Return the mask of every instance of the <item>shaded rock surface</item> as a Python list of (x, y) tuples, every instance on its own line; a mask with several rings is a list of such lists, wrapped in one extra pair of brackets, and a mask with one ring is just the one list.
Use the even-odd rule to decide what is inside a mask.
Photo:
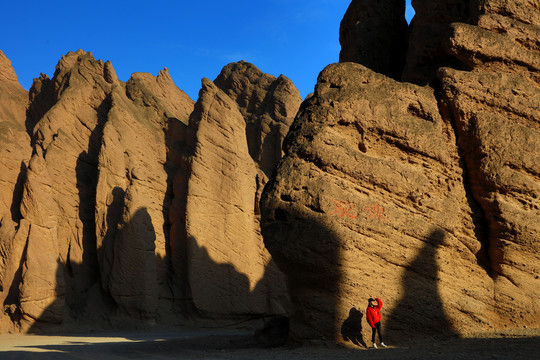
[[(23, 184), (32, 150), (30, 146), (30, 138), (27, 133), (25, 125), (28, 102), (28, 93), (20, 85), (9, 60), (0, 50), (0, 300), (1, 308), (5, 311), (0, 311), (0, 332), (5, 332), (11, 329), (11, 321), (9, 317), (18, 318), (18, 311), (15, 306), (18, 289), (15, 285), (20, 278), (22, 270), (20, 259), (25, 250), (26, 236), (16, 236), (16, 230), (22, 217), (18, 204), (21, 200), (23, 189)], [(20, 225), (27, 228), (29, 224), (25, 223)]]
[(475, 26), (457, 23), (453, 25), (447, 51), (472, 69), (467, 72), (444, 68), (437, 73), (442, 85), (442, 107), (455, 124), (458, 142), (468, 174), (467, 178), (476, 202), (481, 206), (487, 226), (486, 243), (495, 290), (496, 308), (513, 327), (531, 323), (537, 326), (540, 319), (540, 245), (539, 238), (540, 200), (540, 168), (538, 164), (540, 144), (540, 80), (539, 76), (540, 56), (540, 9), (537, 3), (529, 1), (508, 2), (504, 1), (486, 0), (480, 2), (474, 17)]
[(31, 153), (30, 138), (26, 132), (25, 124), (28, 101), (28, 92), (23, 89), (18, 82), (17, 77), (8, 58), (0, 51), (0, 156), (1, 160), (0, 165), (0, 217), (7, 227), (9, 221), (18, 221), (20, 217), (20, 210), (12, 203), (19, 201), (22, 194), (21, 181), (25, 173)]
[(407, 48), (408, 34), (408, 27), (405, 18), (405, 2), (401, 0), (385, 0), (381, 1), (361, 0), (353, 0), (349, 6), (340, 26), (339, 39), (342, 47), (339, 58), (339, 62), (354, 62), (359, 63), (375, 71), (399, 80), (405, 62), (405, 53)]
[(406, 62), (402, 76), (402, 80), (422, 85), (426, 84), (436, 78), (437, 69), (442, 66), (463, 67), (456, 59), (445, 51), (445, 45), (448, 39), (452, 22), (469, 23), (471, 19), (471, 11), (474, 7), (474, 1), (466, 0), (442, 0), (438, 1), (420, 0), (415, 0), (411, 2), (416, 12), (410, 25), (409, 45), (406, 56)]
[[(370, 325), (354, 320), (363, 317), (369, 296), (383, 299), (383, 330), (389, 340), (398, 342), (411, 334), (469, 334), (482, 330), (540, 326), (539, 268), (539, 222), (538, 131), (540, 100), (538, 65), (540, 28), (538, 4), (530, 1), (485, 1), (413, 1), (417, 14), (413, 20), (403, 80), (432, 85), (422, 87), (390, 79), (366, 62), (329, 65), (319, 76), (314, 95), (303, 103), (285, 141), (285, 156), (264, 191), (261, 203), (262, 230), (266, 245), (280, 269), (287, 275), (293, 307), (290, 330), (297, 339), (321, 339), (357, 346), (370, 339)], [(350, 335), (351, 322), (358, 334)]]
[(195, 306), (200, 312), (226, 314), (259, 313), (269, 312), (283, 315), (287, 309), (287, 293), (282, 275), (273, 264), (260, 236), (259, 197), (268, 175), (281, 157), (281, 143), (301, 101), (300, 95), (290, 80), (281, 75), (278, 79), (263, 73), (251, 64), (242, 62), (226, 66), (214, 83), (204, 78), (200, 97), (190, 120), (197, 128), (197, 142), (192, 159), (187, 195), (186, 223), (189, 266), (191, 270), (188, 281)]
[(110, 94), (110, 107), (102, 133), (101, 147), (98, 158), (98, 178), (96, 194), (96, 224), (98, 257), (102, 283), (118, 305), (132, 315), (139, 316), (151, 322), (158, 316), (160, 321), (171, 317), (173, 292), (169, 283), (170, 259), (168, 211), (172, 200), (171, 179), (177, 166), (170, 161), (170, 146), (173, 141), (181, 141), (174, 132), (174, 127), (185, 128), (194, 103), (186, 94), (175, 86), (165, 68), (155, 77), (149, 74), (134, 73), (125, 85), (119, 84), (113, 88)]
[(317, 339), (357, 346), (365, 345), (371, 332), (363, 317), (367, 297), (382, 297), (384, 334), (392, 344), (415, 335), (469, 335), (484, 330), (540, 326), (539, 183), (539, 76), (540, 10), (533, 0), (413, 1), (417, 14), (408, 30), (403, 23), (404, 1), (358, 1), (353, 1), (341, 25), (342, 63), (330, 65), (320, 74), (315, 92), (302, 103), (295, 86), (284, 76), (275, 78), (244, 62), (227, 65), (214, 81), (205, 79), (196, 104), (174, 85), (165, 68), (157, 76), (135, 73), (127, 83), (118, 80), (112, 64), (95, 59), (82, 50), (64, 55), (51, 79), (42, 73), (28, 93), (20, 87), (8, 60), (0, 52), (0, 270), (0, 332), (47, 330), (52, 323), (67, 329), (87, 327), (142, 327), (211, 319), (245, 319), (289, 313), (292, 321), (279, 315), (255, 336), (261, 344), (283, 343), (288, 329), (296, 340)]
[[(482, 241), (475, 236), (483, 230), (464, 184), (464, 173), (456, 146), (452, 125), (441, 118), (433, 90), (395, 81), (355, 64), (340, 64), (327, 67), (320, 75), (315, 95), (304, 103), (286, 141), (286, 156), (279, 166), (277, 174), (265, 190), (263, 201), (263, 231), (266, 245), (288, 277), (291, 287), (291, 298), (296, 301), (298, 315), (291, 325), (293, 333), (299, 337), (338, 338), (341, 324), (355, 306), (363, 307), (365, 300), (375, 293), (384, 300), (387, 317), (390, 309), (410, 308), (410, 312), (386, 318), (387, 330), (447, 330), (473, 328), (476, 324), (468, 314), (479, 312), (488, 320), (493, 313), (492, 285), (485, 269), (485, 256)], [(403, 277), (419, 275), (406, 286)], [(364, 331), (366, 340), (370, 331), (367, 326)], [(414, 307), (422, 307), (423, 311), (414, 311)], [(432, 256), (419, 256), (424, 251)], [(467, 283), (458, 280), (467, 276)], [(457, 303), (455, 294), (461, 294)], [(320, 312), (320, 317), (310, 316)]]
[[(42, 74), (28, 92), (21, 88), (8, 60), (0, 53), (1, 140), (2, 166), (0, 294), (3, 305), (0, 322), (2, 332), (47, 330), (52, 323), (67, 329), (80, 326), (135, 327), (177, 323), (202, 316), (212, 319), (228, 317), (243, 318), (285, 312), (288, 300), (282, 275), (272, 263), (260, 236), (257, 200), (269, 174), (281, 156), (281, 143), (301, 101), (297, 90), (286, 77), (275, 78), (246, 63), (231, 64), (224, 72), (227, 78), (219, 91), (231, 107), (228, 114), (222, 107), (204, 102), (215, 96), (207, 93), (206, 79), (198, 106), (174, 84), (166, 68), (156, 76), (137, 72), (125, 83), (119, 80), (111, 63), (93, 59), (92, 54), (79, 50), (62, 57), (52, 78)], [(253, 88), (243, 94), (250, 98), (250, 105), (223, 93), (236, 84), (253, 83)], [(217, 205), (213, 207), (195, 205), (201, 192)], [(213, 164), (213, 151), (228, 149), (220, 163)], [(201, 249), (208, 249), (208, 258), (201, 263)], [(255, 138), (250, 154), (247, 143), (252, 133)], [(238, 285), (221, 288), (224, 284), (234, 284), (238, 279), (247, 280)], [(208, 224), (215, 224), (219, 229), (209, 233)], [(229, 199), (230, 209), (218, 204)], [(225, 160), (235, 165), (226, 169)], [(206, 112), (214, 113), (211, 119), (206, 117)]]

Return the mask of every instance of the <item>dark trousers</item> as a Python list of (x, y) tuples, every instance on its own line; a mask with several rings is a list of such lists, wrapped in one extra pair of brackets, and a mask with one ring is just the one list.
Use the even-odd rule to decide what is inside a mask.
[(375, 343), (376, 331), (378, 334), (380, 342), (383, 342), (383, 340), (381, 332), (381, 323), (379, 322), (377, 323), (376, 323), (374, 328), (372, 328), (372, 342)]

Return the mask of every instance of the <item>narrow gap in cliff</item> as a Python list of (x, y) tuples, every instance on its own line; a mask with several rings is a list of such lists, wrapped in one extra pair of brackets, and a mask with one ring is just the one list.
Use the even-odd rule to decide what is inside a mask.
[(111, 94), (107, 94), (101, 103), (95, 109), (97, 117), (97, 123), (89, 137), (87, 150), (80, 153), (78, 157), (75, 169), (76, 177), (76, 186), (78, 191), (79, 201), (78, 215), (82, 225), (82, 242), (81, 242), (83, 257), (81, 265), (87, 269), (92, 276), (92, 281), (97, 281), (100, 276), (97, 256), (96, 223), (95, 215), (96, 201), (96, 194), (99, 175), (98, 166), (98, 159), (102, 144), (103, 134), (103, 129), (107, 120), (109, 111), (112, 106), (112, 101)]
[(22, 218), (22, 215), (20, 210), (20, 206), (22, 199), (24, 188), (24, 184), (26, 180), (27, 169), (27, 165), (23, 161), (21, 164), (19, 174), (16, 181), (15, 187), (13, 193), (11, 206), (10, 208), (12, 219), (15, 223), (19, 223)]
[(69, 244), (66, 260), (66, 264), (65, 266), (67, 273), (70, 278), (72, 278), (74, 277), (74, 273), (71, 258), (71, 244)]
[(410, 25), (411, 21), (415, 14), (415, 11), (411, 3), (411, 0), (406, 0), (405, 18), (408, 24)]
[(455, 139), (455, 145), (457, 149), (459, 158), (459, 164), (463, 173), (463, 184), (468, 204), (472, 212), (473, 230), (476, 238), (480, 243), (480, 249), (475, 255), (478, 265), (484, 269), (490, 277), (493, 277), (492, 259), (490, 257), (490, 230), (489, 221), (483, 208), (474, 196), (474, 193), (471, 187), (470, 171), (467, 165), (466, 157), (459, 145), (459, 132), (457, 128), (455, 117), (453, 113), (444, 102), (442, 91), (442, 85), (439, 81), (435, 81), (433, 87), (435, 91), (435, 95), (438, 100), (439, 111), (443, 119), (447, 119), (453, 131)]
[(29, 105), (26, 111), (25, 127), (27, 132), (30, 137), (32, 147), (34, 144), (33, 133), (36, 125), (47, 112), (53, 107), (57, 100), (54, 87), (54, 83), (47, 75), (41, 74), (40, 78), (35, 80), (29, 91)]
[[(162, 205), (163, 229), (166, 244), (165, 248), (166, 252), (165, 259), (168, 269), (166, 283), (173, 295), (173, 301), (183, 314), (196, 314), (197, 310), (192, 300), (192, 294), (189, 282), (188, 260), (188, 236), (186, 228), (186, 208), (189, 178), (191, 173), (191, 159), (195, 150), (197, 124), (190, 122), (187, 126), (176, 118), (170, 117), (166, 121), (168, 125), (163, 129), (166, 147), (166, 160), (163, 167), (167, 175), (167, 187)], [(120, 218), (123, 207), (123, 191), (122, 193), (122, 204), (118, 209), (118, 214), (116, 218)]]

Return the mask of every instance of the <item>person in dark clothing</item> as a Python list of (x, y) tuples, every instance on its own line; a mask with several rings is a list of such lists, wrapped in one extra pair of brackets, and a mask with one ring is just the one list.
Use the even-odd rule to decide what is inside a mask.
[(380, 324), (381, 318), (380, 310), (382, 307), (382, 301), (378, 298), (374, 299), (370, 297), (368, 301), (368, 306), (366, 312), (366, 318), (368, 322), (372, 329), (372, 336), (373, 348), (378, 348), (375, 341), (376, 333), (378, 333), (379, 339), (383, 347), (387, 347), (383, 341), (381, 330), (381, 322)]

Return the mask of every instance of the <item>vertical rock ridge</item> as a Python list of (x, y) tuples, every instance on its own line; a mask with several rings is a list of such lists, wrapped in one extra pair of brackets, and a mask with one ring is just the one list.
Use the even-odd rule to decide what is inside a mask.
[[(294, 85), (284, 75), (277, 78), (263, 73), (251, 64), (241, 63), (227, 67), (232, 79), (252, 86), (244, 89), (231, 83), (223, 84), (223, 92), (210, 81), (204, 82), (201, 92), (218, 91), (229, 108), (238, 117), (232, 125), (228, 118), (214, 113), (215, 123), (200, 115), (208, 110), (215, 111), (217, 103), (209, 106), (203, 101), (197, 105), (174, 84), (166, 68), (156, 76), (137, 72), (125, 83), (119, 80), (111, 63), (93, 59), (92, 54), (80, 50), (62, 56), (51, 79), (42, 73), (28, 93), (21, 88), (7, 58), (0, 56), (0, 96), (0, 125), (5, 136), (0, 138), (2, 192), (0, 222), (0, 300), (3, 306), (0, 316), (0, 332), (48, 331), (53, 326), (62, 329), (108, 326), (148, 327), (156, 324), (169, 325), (204, 316), (210, 319), (227, 317), (244, 318), (285, 312), (287, 297), (282, 276), (272, 263), (260, 236), (257, 202), (268, 174), (281, 156), (281, 143), (301, 99)], [(200, 170), (198, 149), (210, 149), (219, 138), (227, 151), (225, 158), (240, 159), (243, 166), (227, 170), (227, 165), (198, 179), (204, 183), (228, 183), (229, 194), (240, 186), (244, 206), (236, 206), (234, 197), (226, 197), (231, 205), (230, 212), (220, 207), (191, 214), (187, 210), (195, 200), (192, 195)], [(203, 217), (219, 219), (224, 216), (243, 217), (247, 226), (241, 239), (249, 246), (231, 247), (208, 237), (207, 249), (189, 247), (188, 229)], [(200, 254), (230, 247), (226, 256), (216, 263), (208, 257), (206, 265), (214, 269), (212, 281), (219, 278), (227, 282), (242, 281), (241, 292), (218, 292), (199, 297), (200, 283), (209, 273), (207, 268), (199, 266)], [(254, 161), (247, 150), (248, 136), (256, 136), (261, 155)], [(252, 135), (246, 133), (247, 122), (259, 130)], [(205, 307), (205, 301), (217, 301), (214, 308)], [(227, 193), (213, 192), (218, 202)], [(239, 148), (229, 145), (235, 136)], [(246, 96), (247, 104), (242, 105), (241, 96)]]
[[(187, 244), (186, 248), (189, 273), (189, 287), (195, 308), (206, 316), (231, 316), (285, 313), (288, 306), (288, 300), (281, 273), (275, 267), (262, 241), (259, 228), (258, 205), (260, 192), (267, 180), (267, 173), (276, 165), (281, 156), (281, 143), (301, 99), (294, 85), (284, 75), (277, 78), (263, 73), (253, 65), (245, 62), (228, 64), (214, 82), (204, 78), (200, 96), (190, 120), (196, 130), (196, 144), (191, 162), (186, 213)], [(204, 218), (198, 214), (208, 213)]]
[(23, 187), (32, 151), (30, 144), (30, 138), (27, 133), (25, 125), (28, 102), (28, 92), (22, 88), (8, 58), (0, 50), (0, 305), (0, 333), (15, 331), (20, 319), (20, 301), (15, 295), (21, 280), (21, 258), (24, 252), (28, 231), (28, 225), (22, 218), (20, 206), (24, 191)]

